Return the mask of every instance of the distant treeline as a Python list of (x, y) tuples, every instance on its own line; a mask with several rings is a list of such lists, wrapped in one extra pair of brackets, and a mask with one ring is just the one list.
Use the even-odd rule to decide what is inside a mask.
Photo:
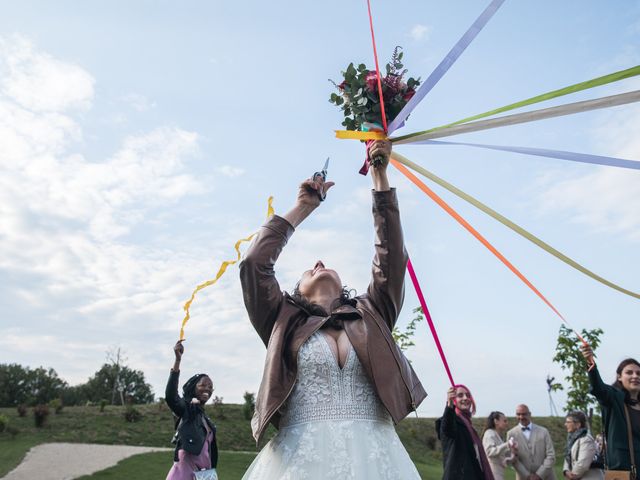
[(65, 380), (61, 379), (53, 368), (48, 369), (41, 367), (33, 369), (17, 364), (0, 364), (0, 407), (12, 407), (20, 405), (33, 405), (46, 404), (56, 399), (61, 401), (64, 406), (83, 405), (90, 403), (127, 404), (140, 404), (154, 402), (154, 396), (151, 387), (145, 380), (144, 373), (125, 366), (105, 363), (86, 383), (74, 386), (70, 386)]

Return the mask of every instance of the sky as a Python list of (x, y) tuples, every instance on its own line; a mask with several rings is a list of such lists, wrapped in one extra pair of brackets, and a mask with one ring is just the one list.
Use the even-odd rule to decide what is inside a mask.
[[(293, 205), (298, 184), (331, 157), (329, 179), (336, 182), (325, 203), (297, 229), (277, 264), (277, 276), (283, 289), (291, 289), (302, 272), (319, 258), (339, 272), (344, 283), (362, 293), (368, 283), (373, 246), (369, 179), (358, 174), (364, 150), (359, 142), (334, 139), (334, 130), (340, 128), (341, 112), (328, 102), (335, 81), (350, 62), (374, 65), (365, 1), (281, 2), (165, 1), (28, 1), (0, 3), (0, 362), (53, 368), (72, 385), (84, 382), (106, 361), (106, 352), (121, 347), (131, 368), (143, 370), (156, 395), (162, 397), (183, 315), (182, 306), (197, 285), (213, 277), (222, 261), (234, 258), (233, 243), (258, 229), (265, 219), (267, 198), (273, 194), (276, 212), (283, 214)], [(391, 185), (397, 187), (406, 242), (455, 379), (473, 390), (480, 416), (496, 409), (512, 414), (517, 403), (528, 403), (534, 416), (550, 414), (545, 377), (565, 375), (552, 360), (560, 319), (489, 252), (397, 171), (390, 169)], [(422, 130), (640, 63), (640, 1), (555, 1), (507, 2), (411, 116), (399, 134)], [(636, 171), (462, 147), (403, 145), (395, 149), (480, 200), (605, 278), (634, 291), (640, 291), (640, 174)], [(640, 302), (589, 279), (437, 186), (433, 189), (506, 255), (577, 328), (604, 329), (598, 365), (608, 381), (622, 358), (639, 355), (636, 334)], [(207, 371), (223, 401), (241, 403), (244, 391), (257, 392), (266, 352), (244, 311), (237, 268), (233, 265), (218, 283), (197, 295), (187, 327), (182, 376)], [(372, 1), (379, 61), (386, 64), (395, 46), (402, 45), (410, 76), (426, 78), (489, 1)], [(452, 137), (446, 140), (559, 149), (640, 160), (640, 106), (624, 106)], [(419, 410), (420, 415), (438, 416), (444, 405), (448, 381), (427, 326), (422, 322), (407, 354), (429, 394)], [(549, 106), (639, 89), (640, 81), (630, 79), (541, 104)], [(406, 299), (398, 325), (404, 328), (419, 302), (407, 277)], [(553, 400), (562, 409), (565, 399), (558, 393)]]

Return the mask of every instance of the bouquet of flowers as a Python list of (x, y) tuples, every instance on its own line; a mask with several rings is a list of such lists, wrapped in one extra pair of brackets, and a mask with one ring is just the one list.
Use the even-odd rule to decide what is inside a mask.
[[(345, 117), (342, 124), (348, 130), (360, 130), (365, 123), (373, 123), (381, 125), (381, 110), (378, 89), (377, 72), (368, 70), (365, 64), (360, 64), (357, 68), (351, 62), (346, 70), (341, 72), (344, 78), (340, 85), (331, 80), (339, 93), (332, 93), (329, 101), (341, 107)], [(416, 88), (420, 85), (420, 79), (409, 78), (405, 83), (402, 79), (407, 72), (402, 63), (403, 53), (398, 45), (394, 50), (391, 60), (386, 66), (386, 75), (381, 78), (383, 97), (387, 123), (392, 121), (416, 92)]]
[[(341, 124), (348, 130), (377, 131), (383, 131), (377, 72), (367, 69), (366, 64), (361, 64), (356, 67), (351, 62), (346, 70), (341, 72), (345, 79), (339, 84), (330, 80), (337, 89), (339, 93), (331, 93), (329, 101), (340, 107), (344, 114), (344, 120)], [(406, 82), (402, 79), (407, 72), (402, 63), (403, 53), (398, 45), (394, 50), (391, 60), (386, 66), (386, 75), (381, 78), (382, 92), (387, 123), (391, 122), (400, 112), (415, 93), (417, 88), (420, 84), (420, 79), (409, 78)], [(376, 159), (366, 159), (375, 165)]]

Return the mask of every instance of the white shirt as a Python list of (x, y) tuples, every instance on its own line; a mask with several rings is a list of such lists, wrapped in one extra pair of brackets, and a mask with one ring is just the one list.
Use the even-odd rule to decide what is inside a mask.
[(530, 422), (526, 427), (524, 425), (520, 424), (518, 426), (522, 429), (522, 433), (528, 441), (530, 440), (531, 432), (531, 431), (533, 427), (533, 423)]

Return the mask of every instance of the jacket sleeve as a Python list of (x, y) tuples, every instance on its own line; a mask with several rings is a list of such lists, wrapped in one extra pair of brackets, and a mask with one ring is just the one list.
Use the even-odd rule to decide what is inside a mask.
[(244, 302), (251, 322), (266, 346), (267, 345), (278, 313), (284, 298), (278, 282), (275, 276), (274, 266), (283, 248), (295, 229), (284, 218), (274, 215), (258, 232), (244, 259), (240, 264), (240, 277), (243, 293)]
[(183, 417), (186, 406), (184, 400), (178, 395), (178, 385), (180, 372), (172, 371), (171, 369), (165, 392), (165, 401), (174, 414), (179, 417)]
[[(596, 452), (596, 447), (595, 442), (589, 435), (581, 438), (576, 442), (577, 456), (572, 459), (572, 472), (580, 477), (584, 476), (589, 470)], [(573, 457), (573, 450), (572, 452), (571, 451)]]
[(599, 402), (603, 405), (609, 406), (612, 405), (614, 396), (615, 388), (605, 384), (602, 379), (596, 365), (588, 373), (590, 385), (590, 393), (596, 397)]
[(498, 460), (500, 460), (500, 457), (509, 451), (509, 446), (507, 442), (503, 442), (495, 435), (493, 431), (488, 429), (484, 433), (482, 442), (486, 455), (490, 458), (494, 457)]
[(367, 292), (369, 297), (380, 313), (390, 329), (394, 327), (403, 304), (404, 296), (404, 280), (408, 256), (404, 246), (398, 203), (395, 188), (388, 191), (373, 191), (373, 211), (375, 238), (375, 252), (372, 264), (372, 277)]
[[(526, 479), (532, 472), (529, 471), (520, 460), (520, 457), (516, 455), (512, 463), (512, 466), (521, 477)], [(513, 439), (520, 448), (520, 445), (517, 439), (517, 435), (515, 433), (517, 426), (507, 432), (507, 439), (513, 438)]]
[(523, 464), (516, 456), (516, 461), (515, 459), (513, 463), (513, 467), (516, 471), (522, 478), (526, 478), (531, 474)]
[(451, 439), (455, 439), (457, 431), (456, 414), (454, 409), (446, 405), (439, 427), (439, 435), (440, 439), (447, 437)]
[(548, 431), (545, 428), (544, 433), (544, 437), (545, 457), (543, 462), (536, 472), (537, 475), (542, 478), (546, 478), (553, 470), (555, 463), (555, 452), (552, 440)]

